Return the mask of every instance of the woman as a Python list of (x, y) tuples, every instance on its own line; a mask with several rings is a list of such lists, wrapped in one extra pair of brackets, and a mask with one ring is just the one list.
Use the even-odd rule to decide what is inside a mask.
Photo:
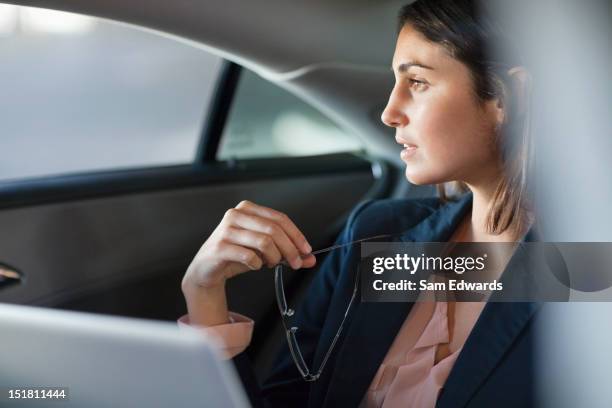
[[(314, 267), (316, 259), (305, 237), (288, 217), (272, 209), (244, 201), (229, 211), (198, 253), (184, 276), (182, 287), (188, 307), (188, 323), (205, 327), (221, 336), (240, 373), (254, 405), (326, 407), (345, 406), (389, 407), (528, 406), (532, 404), (531, 350), (532, 332), (530, 321), (538, 306), (528, 303), (425, 302), (407, 303), (355, 303), (343, 332), (320, 377), (315, 382), (304, 382), (287, 349), (283, 350), (269, 380), (259, 389), (243, 351), (249, 344), (253, 322), (246, 317), (228, 312), (224, 284), (232, 276), (285, 260), (293, 269)], [(514, 242), (529, 238), (531, 219), (526, 182), (528, 144), (527, 73), (492, 19), (478, 12), (473, 1), (419, 1), (402, 8), (399, 18), (399, 33), (392, 65), (396, 81), (381, 119), (385, 124), (396, 129), (396, 141), (405, 147), (400, 156), (406, 164), (406, 179), (412, 183), (444, 185), (453, 181), (458, 192), (468, 192), (455, 201), (448, 200), (442, 186), (440, 199), (370, 201), (357, 206), (337, 242), (344, 243), (382, 234), (401, 234), (402, 240), (422, 242), (443, 241)], [(360, 255), (354, 246), (333, 253), (327, 257), (295, 318), (300, 331), (300, 348), (307, 363), (316, 369), (321, 363), (341, 323), (353, 289), (352, 271)], [(493, 58), (484, 52), (489, 41), (504, 46), (504, 54)], [(502, 272), (509, 256), (500, 258)]]

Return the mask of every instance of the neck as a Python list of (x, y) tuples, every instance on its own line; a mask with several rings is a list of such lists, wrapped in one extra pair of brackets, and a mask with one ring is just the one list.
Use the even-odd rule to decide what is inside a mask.
[(494, 234), (487, 231), (487, 220), (490, 207), (494, 197), (495, 192), (500, 179), (496, 177), (486, 182), (476, 183), (466, 183), (472, 192), (473, 196), (472, 210), (470, 216), (464, 220), (465, 238), (467, 241), (480, 242), (507, 242), (516, 241), (516, 238), (511, 231), (506, 231), (500, 234)]
[(481, 241), (485, 242), (490, 240), (494, 236), (488, 232), (487, 233), (486, 222), (489, 208), (493, 198), (494, 191), (490, 188), (483, 187), (469, 186), (473, 195), (473, 199), (471, 215), (468, 224), (468, 230), (469, 234), (473, 239), (475, 241)]

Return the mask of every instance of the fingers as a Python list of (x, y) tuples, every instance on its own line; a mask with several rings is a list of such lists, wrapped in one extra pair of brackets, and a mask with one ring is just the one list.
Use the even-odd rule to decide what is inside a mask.
[(285, 233), (291, 240), (297, 249), (304, 254), (309, 254), (313, 250), (302, 233), (286, 214), (273, 209), (257, 205), (249, 201), (244, 200), (237, 205), (236, 208), (244, 212), (270, 220), (279, 225)]
[(217, 258), (228, 262), (235, 262), (242, 265), (251, 270), (257, 270), (263, 268), (263, 260), (254, 250), (241, 246), (225, 242), (216, 246), (215, 250)]
[[(269, 267), (276, 265), (282, 261), (283, 257), (271, 237), (262, 233), (230, 227), (226, 231), (224, 241), (230, 243), (247, 247), (258, 251), (263, 257), (263, 262)], [(316, 263), (316, 259), (314, 255), (310, 254), (301, 256), (302, 268), (312, 268)]]
[(229, 227), (226, 232), (225, 239), (226, 241), (253, 249), (257, 250), (262, 255), (265, 262), (268, 267), (274, 266), (282, 261), (282, 255), (271, 236), (258, 232), (244, 229), (240, 229), (233, 227)]
[(306, 255), (307, 256), (302, 257), (302, 263), (303, 261), (302, 268), (310, 268), (314, 267), (316, 263), (316, 259), (314, 255), (310, 254)]
[[(267, 262), (277, 261), (279, 251), (282, 258), (286, 259), (293, 269), (300, 269), (303, 265), (300, 251), (307, 254), (306, 250), (311, 248), (301, 233), (287, 217), (273, 210), (249, 204), (247, 210), (242, 202), (243, 209), (231, 209), (226, 212), (224, 222), (228, 224), (225, 233), (225, 238), (233, 242), (247, 246), (261, 251)], [(256, 215), (264, 213), (267, 217)], [(271, 246), (275, 246), (276, 251), (272, 250)], [(284, 228), (290, 229), (289, 234)], [(237, 227), (241, 231), (235, 231)], [(250, 233), (241, 230), (251, 231)], [(233, 231), (230, 227), (234, 227)]]

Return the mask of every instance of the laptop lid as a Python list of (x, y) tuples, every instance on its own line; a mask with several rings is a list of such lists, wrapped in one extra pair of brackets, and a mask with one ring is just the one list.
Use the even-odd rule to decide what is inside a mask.
[[(191, 328), (178, 328), (177, 324), (22, 306), (0, 304), (1, 345), (0, 350), (0, 406), (103, 407), (246, 407), (250, 404), (230, 362), (222, 361), (214, 340)], [(63, 399), (60, 392), (53, 394), (28, 391), (65, 389)]]

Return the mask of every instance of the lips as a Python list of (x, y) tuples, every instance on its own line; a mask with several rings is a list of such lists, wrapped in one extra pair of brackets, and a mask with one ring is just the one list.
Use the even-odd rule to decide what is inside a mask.
[(409, 149), (414, 149), (418, 147), (415, 144), (408, 141), (404, 139), (397, 137), (395, 138), (397, 143), (404, 146), (404, 148)]
[(416, 154), (417, 146), (414, 144), (404, 139), (397, 137), (396, 138), (397, 143), (401, 144), (404, 148), (400, 154), (400, 158), (405, 161), (411, 160), (409, 159)]

